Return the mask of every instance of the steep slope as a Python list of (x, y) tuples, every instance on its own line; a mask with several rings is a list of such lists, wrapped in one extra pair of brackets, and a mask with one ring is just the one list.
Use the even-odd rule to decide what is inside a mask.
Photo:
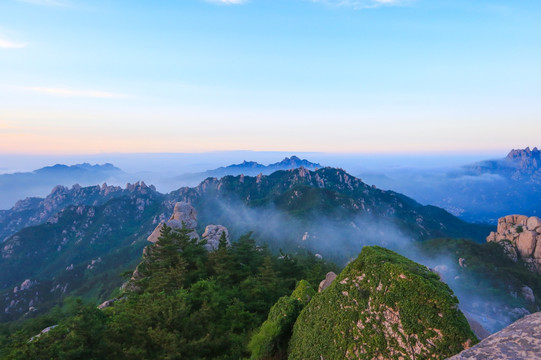
[(378, 247), (365, 247), (357, 259), (348, 265), (326, 290), (316, 295), (300, 314), (295, 324), (289, 348), (289, 359), (375, 359), (424, 358), (443, 359), (471, 346), (476, 340), (464, 316), (458, 309), (458, 301), (449, 288), (439, 280), (438, 276), (423, 266), (415, 263), (389, 250)]

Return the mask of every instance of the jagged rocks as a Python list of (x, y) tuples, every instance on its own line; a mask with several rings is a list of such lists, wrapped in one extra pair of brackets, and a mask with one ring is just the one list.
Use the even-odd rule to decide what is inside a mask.
[(489, 360), (502, 360), (529, 359), (527, 360), (541, 359), (541, 312), (533, 314), (519, 320), (500, 331), (490, 336), (471, 348), (464, 351), (457, 355), (450, 358), (449, 360), (482, 359)]
[(223, 233), (225, 233), (226, 240), (228, 245), (230, 244), (229, 237), (229, 233), (227, 228), (221, 225), (208, 225), (205, 230), (202, 236), (202, 239), (207, 241), (206, 248), (210, 251), (218, 249), (220, 239)]
[(498, 219), (497, 232), (491, 232), (487, 239), (488, 242), (499, 242), (503, 247), (505, 252), (513, 261), (517, 261), (519, 258), (525, 261), (528, 265), (530, 270), (541, 274), (541, 219), (535, 216), (529, 217), (522, 215), (509, 215)]
[[(171, 217), (165, 224), (170, 227), (174, 229), (180, 229), (184, 226), (189, 229), (194, 230), (190, 235), (193, 238), (199, 239), (199, 235), (197, 234), (195, 230), (197, 226), (197, 213), (195, 209), (190, 204), (183, 202), (179, 202), (175, 204), (173, 213)], [(158, 239), (161, 233), (163, 227), (163, 223), (160, 223), (155, 229), (147, 239), (150, 242), (155, 243)]]

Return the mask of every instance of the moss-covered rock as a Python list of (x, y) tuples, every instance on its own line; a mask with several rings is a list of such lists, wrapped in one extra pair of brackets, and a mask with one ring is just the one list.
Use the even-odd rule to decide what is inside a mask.
[(333, 283), (323, 292), (315, 295), (299, 316), (295, 324), (289, 347), (290, 359), (442, 359), (458, 353), (477, 341), (464, 316), (458, 309), (458, 301), (448, 286), (427, 268), (389, 250), (379, 247), (365, 247), (357, 259), (346, 267)]

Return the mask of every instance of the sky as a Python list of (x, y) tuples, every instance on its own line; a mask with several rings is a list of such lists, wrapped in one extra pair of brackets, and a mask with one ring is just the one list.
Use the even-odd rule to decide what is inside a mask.
[(540, 145), (541, 123), (541, 1), (535, 0), (163, 0), (0, 0), (0, 155), (198, 152), (241, 150), (349, 153), (409, 153), (490, 152)]

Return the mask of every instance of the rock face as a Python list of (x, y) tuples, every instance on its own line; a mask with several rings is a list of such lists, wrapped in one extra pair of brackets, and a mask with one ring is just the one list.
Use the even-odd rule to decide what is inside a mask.
[(427, 268), (386, 249), (378, 247), (364, 247), (358, 258), (347, 266), (325, 291), (315, 294), (311, 301), (302, 311), (295, 324), (289, 347), (289, 359), (415, 359), (442, 359), (468, 348), (476, 341), (465, 317), (458, 309), (458, 301), (446, 284)]
[(210, 251), (218, 249), (220, 239), (223, 233), (225, 233), (226, 240), (228, 245), (230, 244), (229, 237), (228, 229), (221, 225), (208, 225), (205, 230), (201, 238), (207, 241), (206, 248)]
[(498, 219), (497, 232), (491, 232), (487, 239), (488, 242), (499, 242), (504, 248), (504, 250), (513, 261), (517, 261), (519, 258), (525, 261), (531, 271), (541, 274), (541, 219), (535, 216), (529, 217), (522, 215), (509, 215)]
[(519, 320), (500, 331), (490, 336), (471, 348), (464, 351), (457, 355), (450, 358), (450, 360), (479, 359), (493, 360), (518, 359), (527, 359), (532, 360), (537, 359), (541, 359), (541, 312), (533, 314)]
[[(194, 207), (189, 204), (185, 202), (179, 202), (175, 204), (173, 213), (171, 217), (165, 224), (170, 227), (174, 229), (181, 229), (185, 225), (188, 229), (192, 229), (194, 231), (189, 235), (193, 238), (199, 239), (199, 235), (197, 234), (195, 230), (197, 226), (197, 213)], [(152, 243), (156, 243), (161, 233), (161, 229), (163, 228), (163, 223), (159, 224), (148, 238), (147, 240)]]

